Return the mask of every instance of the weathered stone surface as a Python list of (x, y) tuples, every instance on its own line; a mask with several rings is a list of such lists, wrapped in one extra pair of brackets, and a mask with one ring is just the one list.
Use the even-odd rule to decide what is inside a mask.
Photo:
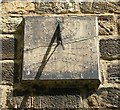
[(118, 88), (112, 87), (114, 88), (110, 87), (105, 88), (107, 87), (103, 87), (99, 89), (98, 89), (96, 93), (88, 97), (86, 102), (88, 103), (90, 109), (91, 107), (95, 108), (93, 107), (98, 108), (114, 108), (118, 109), (120, 106), (119, 107), (120, 103), (120, 100), (119, 102), (120, 98), (120, 89)]
[(0, 83), (5, 84), (12, 84), (13, 83), (14, 69), (14, 62), (12, 61), (8, 62), (10, 61), (1, 61), (0, 64), (2, 64), (2, 74), (1, 72), (2, 76), (1, 74), (2, 80), (2, 82)]
[[(0, 73), (2, 73), (2, 63), (0, 63)], [(0, 74), (0, 85), (2, 81), (2, 74)]]
[(114, 35), (117, 30), (116, 31), (116, 26), (114, 17), (110, 15), (106, 15), (108, 16), (100, 16), (98, 17), (99, 27), (99, 35)]
[(95, 94), (91, 95), (89, 98), (88, 96), (87, 102), (88, 100), (87, 105), (88, 103), (88, 109), (90, 106), (94, 107), (98, 108), (98, 107), (102, 105), (100, 105), (101, 103), (101, 98), (99, 98), (99, 96)]
[[(23, 73), (23, 78), (24, 80), (35, 79), (55, 79), (98, 79), (98, 60), (97, 47), (98, 41), (96, 35), (97, 37), (97, 21), (96, 17), (28, 17), (26, 18), (25, 19), (25, 29), (24, 44)], [(62, 41), (63, 39), (63, 44), (65, 49), (63, 50), (61, 45), (56, 46), (56, 40), (59, 33), (61, 33)], [(58, 21), (61, 22), (60, 27), (57, 23)]]
[[(58, 88), (57, 90), (57, 88), (52, 91), (53, 90), (48, 90), (48, 94), (47, 95), (45, 91), (40, 94), (34, 95), (34, 92), (32, 95), (32, 92), (30, 93), (27, 91), (20, 95), (14, 94), (13, 90), (12, 89), (8, 91), (7, 92), (6, 105), (7, 107), (5, 108), (22, 108), (20, 109), (26, 108), (43, 109), (67, 109), (84, 108), (82, 109), (91, 108), (117, 108), (115, 109), (119, 108), (120, 102), (120, 91), (119, 87), (100, 87), (96, 92), (91, 95), (88, 93), (92, 91), (88, 89), (87, 88), (87, 87), (83, 89), (85, 90), (74, 90), (73, 92), (73, 89), (69, 90), (69, 92), (68, 93), (66, 89), (64, 92), (64, 89), (60, 91)], [(24, 95), (24, 93), (26, 94), (28, 95)], [(82, 91), (84, 92), (79, 92)], [(31, 89), (33, 89), (32, 87)], [(83, 96), (83, 100), (82, 98)]]
[(0, 35), (1, 36), (3, 37), (0, 37), (0, 42), (2, 42), (1, 49), (2, 47), (2, 50), (0, 54), (2, 57), (3, 58), (0, 58), (1, 59), (14, 59), (15, 47), (15, 38), (14, 40), (13, 35)]
[[(42, 108), (43, 109), (51, 107), (51, 108), (56, 109), (56, 107), (60, 107), (62, 109), (66, 107), (66, 108), (71, 109), (76, 108), (80, 108), (81, 104), (81, 95), (85, 101), (84, 106), (82, 107), (86, 108), (82, 110), (84, 110), (87, 108), (102, 108), (106, 110), (109, 108), (108, 110), (113, 110), (111, 109), (116, 108), (116, 110), (119, 110), (120, 106), (120, 89), (115, 87), (109, 87), (110, 83), (109, 82), (106, 88), (105, 85), (102, 85), (102, 88), (98, 89), (97, 92), (88, 97), (88, 99), (85, 98), (84, 95), (89, 95), (90, 90), (83, 94), (77, 95), (79, 94), (72, 94), (73, 92), (72, 90), (68, 90), (71, 91), (71, 95), (66, 95), (66, 93), (60, 94), (63, 92), (59, 91), (60, 95), (58, 94), (53, 91), (51, 92), (55, 95), (46, 95), (43, 91), (43, 94), (36, 94), (39, 96), (26, 96), (23, 94), (28, 94), (28, 91), (27, 91), (21, 95), (21, 93), (18, 97), (17, 95), (14, 96), (12, 91), (12, 87), (8, 87), (7, 85), (0, 85), (0, 109), (13, 110), (14, 108), (19, 109), (28, 109), (26, 108), (34, 109), (38, 109)], [(21, 17), (21, 14), (29, 14), (35, 10), (37, 14), (38, 13), (80, 13), (80, 7), (83, 13), (109, 13), (120, 13), (119, 6), (120, 8), (120, 3), (107, 3), (109, 2), (103, 3), (99, 3), (101, 2), (95, 3), (80, 3), (80, 5), (77, 3), (55, 3), (48, 5), (48, 3), (44, 4), (45, 3), (37, 4), (36, 5), (36, 11), (34, 8), (34, 4), (32, 3), (9, 3), (12, 1), (19, 1), (17, 0), (8, 0), (8, 3), (4, 3), (2, 7), (2, 11), (0, 11), (1, 12), (12, 14), (19, 14)], [(109, 60), (119, 59), (119, 52), (120, 48), (117, 39), (113, 40), (113, 39), (106, 43), (100, 43), (101, 47), (103, 47), (99, 50), (102, 51), (101, 58)], [(99, 19), (99, 34), (102, 35), (114, 35), (115, 30), (114, 17), (110, 16), (100, 16)], [(0, 27), (0, 32), (7, 33), (14, 33), (18, 29), (18, 25), (22, 22), (17, 18), (18, 21), (15, 20), (16, 17), (1, 17), (0, 19), (10, 19), (8, 20), (0, 20), (0, 23), (2, 23)], [(108, 80), (113, 83), (113, 85), (117, 84), (113, 81), (115, 77), (113, 75), (119, 74), (119, 65), (111, 64), (109, 65), (105, 64), (104, 66), (103, 64), (103, 69), (107, 69), (106, 73), (105, 73), (107, 76), (107, 72), (110, 78)], [(5, 64), (4, 66), (6, 67), (5, 73), (5, 77), (3, 77), (4, 83), (5, 84), (11, 84), (12, 74), (8, 74), (7, 76), (7, 71), (13, 71), (8, 69), (14, 68), (9, 66), (9, 64)], [(117, 24), (118, 34), (120, 34), (120, 17), (118, 17), (118, 18)], [(86, 89), (86, 86), (81, 89)], [(34, 91), (34, 88), (32, 88), (31, 91)], [(21, 40), (18, 41), (21, 43)], [(20, 48), (18, 51), (22, 48), (18, 47)], [(0, 73), (2, 73), (1, 70)], [(102, 42), (104, 41), (99, 41)], [(114, 43), (109, 43), (112, 42)], [(0, 66), (1, 68), (1, 63)], [(119, 82), (118, 84), (119, 87)], [(31, 85), (26, 85), (29, 86)]]
[[(35, 11), (35, 8), (34, 3), (31, 3), (30, 0), (29, 1), (29, 2), (24, 0), (24, 2), (22, 2), (22, 0), (15, 1), (17, 0), (13, 1), (8, 0), (6, 1), (2, 1), (5, 3), (2, 3), (2, 11), (3, 13), (16, 14), (25, 14), (30, 13)], [(8, 1), (10, 2), (7, 2)]]
[(81, 103), (81, 97), (78, 95), (66, 95), (68, 96), (60, 95), (62, 96), (58, 95), (60, 96), (47, 96), (43, 98), (42, 97), (41, 103), (41, 107), (44, 108), (49, 108), (47, 109), (52, 108), (60, 108), (61, 109), (68, 108), (72, 109), (73, 108), (79, 108), (79, 107)]
[[(0, 100), (3, 100), (2, 99), (2, 92), (1, 83), (0, 85)], [(0, 109), (2, 106), (2, 102), (0, 101)]]
[[(29, 107), (29, 109), (33, 107), (33, 102), (32, 101), (33, 97), (31, 96), (20, 96), (14, 97), (12, 93), (14, 93), (12, 91), (8, 93), (8, 96), (6, 102), (7, 107), (5, 108), (10, 108), (23, 109), (28, 109)], [(23, 101), (23, 102), (22, 103), (22, 101)]]
[(33, 2), (35, 0), (2, 0), (2, 2), (17, 2), (15, 1), (20, 2), (22, 1), (23, 2)]
[(2, 85), (0, 85), (1, 92), (0, 96), (1, 94), (0, 103), (0, 109), (6, 109), (7, 107), (6, 102), (8, 93), (12, 90), (12, 86)]
[(104, 60), (100, 59), (100, 61), (99, 65), (101, 78), (101, 82), (104, 83), (108, 82), (107, 79), (107, 74), (106, 69), (107, 71), (106, 67), (107, 68), (106, 60)]
[(37, 2), (35, 4), (35, 12), (38, 13), (80, 13), (80, 10), (79, 3), (75, 2), (70, 2), (72, 3), (68, 2), (63, 3), (57, 2), (39, 2), (41, 3)]
[(115, 59), (120, 59), (120, 39), (101, 39), (100, 42), (100, 51), (101, 57), (100, 55), (101, 58), (110, 60)]
[(98, 95), (101, 97), (104, 104), (104, 106), (111, 108), (114, 107), (112, 108), (116, 107), (114, 108), (119, 108), (120, 106), (120, 100), (119, 102), (120, 98), (120, 89), (118, 88), (113, 88), (115, 87), (111, 88), (112, 87), (108, 88), (110, 87), (106, 88), (102, 88), (98, 91)]
[(22, 18), (20, 17), (0, 17), (0, 26), (1, 24), (0, 29), (0, 33), (12, 33), (16, 32), (18, 28), (22, 21)]
[[(28, 1), (20, 2), (21, 1), (23, 0), (19, 0), (19, 3), (17, 2), (9, 2), (7, 3), (3, 2), (3, 6), (2, 6), (3, 8), (2, 9), (4, 13), (20, 14), (24, 14), (32, 12), (41, 13), (81, 13), (81, 11), (84, 13), (119, 13), (120, 11), (119, 2), (94, 2), (94, 0), (83, 2), (55, 2), (56, 1), (50, 2), (35, 2), (35, 7), (33, 2), (32, 4), (31, 1), (27, 2)], [(13, 8), (10, 8), (11, 7)]]
[(118, 64), (109, 64), (107, 67), (108, 81), (109, 82), (120, 82), (120, 62), (118, 60)]
[[(26, 108), (43, 109), (60, 109), (58, 108), (63, 109), (67, 108), (69, 109), (76, 108), (80, 108), (82, 104), (82, 99), (80, 93), (80, 91), (76, 89), (75, 90), (73, 89), (69, 89), (69, 92), (67, 89), (65, 90), (60, 89), (60, 90), (56, 88), (57, 89), (51, 90), (46, 90), (48, 91), (46, 95), (46, 91), (45, 91), (40, 94), (35, 95), (34, 93), (27, 91), (22, 94), (18, 95), (13, 92), (15, 91), (8, 91), (7, 96), (7, 100), (6, 104), (8, 108)], [(20, 88), (19, 91), (20, 93)], [(31, 89), (33, 89), (32, 87)]]
[[(25, 97), (27, 96), (22, 97), (22, 96), (7, 98), (7, 104), (8, 108), (22, 108), (20, 109), (25, 108), (23, 109), (27, 108), (42, 109), (64, 109), (69, 108), (67, 109), (79, 108), (80, 104), (81, 104), (80, 99), (81, 101), (80, 96), (69, 95), (65, 96), (58, 96), (60, 95), (56, 96), (56, 95), (54, 96), (38, 96), (34, 97), (33, 95), (33, 97), (31, 96)], [(22, 106), (21, 104), (22, 102)]]
[(117, 24), (118, 33), (120, 36), (120, 16), (118, 16), (118, 17), (117, 21), (118, 19)]
[(120, 13), (120, 7), (119, 2), (84, 2), (80, 3), (80, 8), (82, 13), (98, 13), (96, 14), (103, 13)]

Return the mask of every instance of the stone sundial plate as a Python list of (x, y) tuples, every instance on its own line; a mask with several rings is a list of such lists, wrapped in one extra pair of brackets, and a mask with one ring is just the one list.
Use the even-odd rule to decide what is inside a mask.
[[(93, 16), (89, 17), (25, 17), (24, 38), (24, 45), (23, 64), (22, 79), (25, 80), (33, 80), (37, 79), (42, 80), (51, 80), (72, 79), (99, 79), (98, 72), (98, 36), (98, 29), (97, 18)], [(60, 34), (64, 48), (63, 50), (63, 48), (61, 44), (60, 43), (57, 47), (57, 39)], [(58, 26), (59, 23), (59, 28)]]

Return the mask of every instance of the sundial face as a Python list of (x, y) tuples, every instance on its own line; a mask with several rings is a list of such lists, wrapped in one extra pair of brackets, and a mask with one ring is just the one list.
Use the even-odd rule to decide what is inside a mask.
[(97, 28), (97, 19), (98, 18), (90, 16), (92, 17), (26, 17), (25, 19), (24, 40), (24, 49), (23, 62), (23, 66), (22, 79), (25, 80), (33, 80), (37, 79), (44, 80), (51, 80), (72, 79), (98, 79), (98, 40), (97, 33), (98, 35)]

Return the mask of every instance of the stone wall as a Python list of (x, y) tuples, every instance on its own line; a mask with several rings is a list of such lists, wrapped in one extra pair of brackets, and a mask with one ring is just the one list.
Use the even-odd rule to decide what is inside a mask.
[[(2, 51), (0, 59), (0, 63), (2, 66), (2, 71), (0, 72), (0, 76), (2, 79), (0, 86), (0, 108), (11, 109), (15, 108), (19, 108), (24, 109), (24, 108), (37, 109), (61, 109), (65, 108), (69, 109), (84, 108), (106, 108), (113, 109), (113, 108), (120, 109), (120, 2), (93, 2), (93, 0), (90, 2), (79, 2), (81, 3), (75, 2), (52, 2), (48, 3), (42, 2), (34, 2), (19, 0), (14, 0), (10, 1), (4, 0), (0, 4), (1, 9), (0, 10), (1, 14), (0, 21), (0, 43), (2, 43), (1, 47)], [(94, 90), (90, 87), (87, 86), (87, 85), (80, 89), (76, 88), (70, 88), (72, 89), (66, 88), (61, 90), (57, 88), (55, 89), (50, 89), (39, 87), (39, 85), (35, 83), (32, 87), (29, 83), (21, 86), (17, 85), (20, 80), (19, 72), (21, 67), (20, 63), (22, 59), (21, 55), (22, 53), (21, 51), (23, 47), (22, 43), (23, 37), (22, 28), (23, 30), (23, 18), (26, 16), (58, 16), (56, 15), (67, 16), (89, 16), (94, 15), (98, 17), (99, 31), (99, 44), (100, 64), (99, 66), (102, 79), (100, 86)]]

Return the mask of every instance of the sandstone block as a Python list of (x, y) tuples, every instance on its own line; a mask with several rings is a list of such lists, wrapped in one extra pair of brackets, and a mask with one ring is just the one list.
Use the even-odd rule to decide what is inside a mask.
[(113, 16), (109, 15), (107, 16), (100, 16), (98, 17), (99, 27), (99, 35), (114, 35), (117, 30), (116, 31), (116, 26), (115, 21)]
[(4, 83), (8, 84), (12, 84), (13, 83), (14, 71), (14, 62), (12, 61), (8, 62), (10, 61), (2, 61), (0, 62), (2, 66), (2, 71), (1, 75), (2, 79), (1, 77), (2, 81), (2, 83), (3, 83), (6, 84)]
[[(81, 95), (80, 94), (78, 90), (69, 89), (69, 92), (66, 88), (66, 90), (62, 89), (56, 89), (58, 88), (51, 90), (48, 90), (50, 89), (44, 91), (44, 90), (40, 93), (36, 95), (33, 92), (33, 94), (29, 91), (23, 92), (23, 93), (18, 95), (11, 90), (12, 91), (7, 92), (7, 104), (5, 104), (9, 107), (7, 108), (16, 108), (20, 109), (19, 108), (23, 109), (27, 108), (27, 109), (31, 108), (38, 109), (73, 109), (80, 108), (80, 107), (82, 103)], [(38, 92), (40, 92), (39, 89), (38, 87)], [(20, 88), (19, 91), (20, 93)], [(32, 87), (31, 89), (33, 89)]]
[(118, 19), (117, 24), (118, 33), (120, 36), (120, 16), (118, 16), (118, 17), (117, 21)]
[(3, 0), (2, 7), (2, 11), (3, 13), (16, 14), (25, 14), (30, 13), (35, 11), (35, 7), (33, 2), (32, 4), (30, 0), (28, 1), (22, 0), (24, 1), (20, 0), (16, 1), (16, 0), (11, 1), (7, 0), (10, 2), (4, 1)]
[(79, 3), (75, 2), (70, 2), (72, 3), (68, 2), (62, 3), (63, 2), (59, 3), (61, 2), (39, 2), (41, 3), (37, 2), (35, 4), (35, 12), (38, 13), (80, 13), (80, 10)]
[(107, 77), (109, 83), (110, 82), (120, 82), (120, 63), (119, 60), (117, 64), (111, 64), (107, 65), (107, 69), (108, 79)]
[(75, 109), (79, 108), (81, 103), (81, 99), (80, 95), (68, 95), (64, 96), (66, 95), (60, 96), (61, 95), (57, 96), (46, 96), (42, 98), (41, 103), (41, 108), (44, 108), (42, 109), (46, 108), (50, 109), (48, 108), (53, 108), (60, 109), (58, 108), (62, 109), (66, 108)]
[(22, 18), (20, 17), (0, 17), (0, 26), (1, 24), (0, 29), (0, 33), (13, 33), (17, 31), (22, 21)]
[(101, 56), (99, 56), (103, 59), (111, 60), (116, 59), (120, 59), (120, 39), (101, 39), (100, 42), (100, 52)]
[(0, 93), (0, 109), (3, 109), (1, 110), (6, 109), (8, 108), (6, 104), (7, 100), (8, 96), (7, 98), (9, 92), (11, 92), (12, 88), (12, 86), (4, 85), (0, 85), (1, 92)]
[(23, 2), (31, 2), (35, 0), (2, 0), (2, 2), (17, 2), (15, 1), (20, 2), (22, 1)]
[(120, 100), (119, 102), (120, 99), (119, 100), (120, 95), (120, 89), (115, 87), (111, 88), (113, 87), (110, 87), (106, 88), (102, 88), (98, 90), (98, 95), (103, 99), (101, 100), (103, 105), (106, 107), (111, 108), (111, 107), (115, 108), (119, 108), (120, 106), (119, 107), (120, 103)]
[(13, 35), (0, 35), (1, 36), (3, 37), (0, 37), (0, 42), (2, 42), (1, 49), (2, 47), (2, 50), (0, 54), (2, 57), (1, 59), (14, 59), (15, 49), (15, 38), (14, 40)]
[(100, 14), (103, 13), (101, 14), (106, 13), (120, 13), (120, 9), (119, 2), (102, 2), (98, 1), (100, 2), (84, 2), (80, 3), (80, 8), (82, 13), (93, 13)]
[(96, 93), (92, 95), (87, 98), (87, 102), (90, 108), (91, 107), (95, 108), (93, 107), (98, 108), (114, 108), (118, 109), (119, 108), (120, 100), (119, 102), (120, 98), (119, 100), (120, 94), (120, 89), (118, 88), (112, 87), (114, 88), (110, 87), (103, 87), (99, 89), (98, 89)]

